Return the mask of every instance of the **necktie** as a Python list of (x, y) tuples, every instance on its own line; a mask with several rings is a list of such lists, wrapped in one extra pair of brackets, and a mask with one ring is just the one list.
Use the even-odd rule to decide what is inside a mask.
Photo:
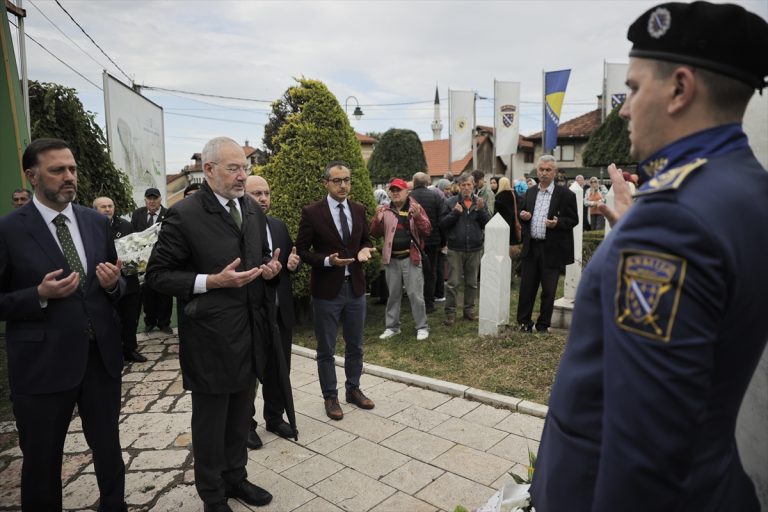
[(350, 233), (349, 228), (348, 221), (346, 217), (344, 205), (343, 203), (339, 203), (338, 207), (339, 211), (342, 234), (342, 239), (344, 244), (347, 245), (350, 237)]
[(227, 204), (229, 208), (229, 212), (231, 216), (236, 224), (238, 228), (241, 228), (242, 222), (241, 216), (237, 208), (234, 200), (230, 199)]
[(85, 275), (81, 261), (76, 249), (69, 229), (66, 223), (66, 215), (60, 214), (54, 218), (53, 222), (56, 227), (56, 232), (64, 254), (71, 271), (79, 273), (80, 277), (79, 286), (83, 289), (85, 282)]
[(154, 216), (155, 218), (155, 213), (149, 213), (148, 227), (153, 225), (155, 221)]

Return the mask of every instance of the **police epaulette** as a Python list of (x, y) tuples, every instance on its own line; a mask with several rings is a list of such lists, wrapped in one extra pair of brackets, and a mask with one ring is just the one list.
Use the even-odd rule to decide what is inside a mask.
[(666, 190), (676, 189), (680, 187), (684, 180), (695, 170), (701, 167), (707, 162), (707, 158), (700, 158), (682, 166), (668, 170), (652, 178), (649, 182), (636, 192), (635, 196), (645, 195)]

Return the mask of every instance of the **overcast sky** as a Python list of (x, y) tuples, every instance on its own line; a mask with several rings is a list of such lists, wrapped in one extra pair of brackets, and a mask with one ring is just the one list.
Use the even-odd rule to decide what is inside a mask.
[[(492, 125), (493, 79), (521, 82), (521, 133), (528, 134), (541, 130), (542, 70), (572, 69), (561, 117), (564, 121), (595, 109), (602, 86), (603, 62), (626, 62), (630, 46), (625, 37), (628, 25), (656, 2), (643, 0), (581, 1), (225, 1), (177, 0), (168, 1), (58, 0), (120, 69), (114, 66), (53, 0), (24, 0), (26, 33), (86, 78), (81, 77), (27, 38), (28, 78), (59, 83), (76, 89), (87, 110), (97, 113), (99, 124), (104, 127), (102, 83), (102, 69), (128, 84), (129, 78), (140, 85), (267, 101), (278, 99), (299, 75), (323, 81), (352, 115), (356, 97), (365, 114), (360, 121), (350, 119), (356, 132), (383, 131), (392, 127), (414, 129), (423, 140), (432, 140), (433, 98), (437, 84), (442, 104), (443, 138), (447, 138), (447, 89), (475, 90), (482, 98), (477, 103), (478, 124)], [(166, 172), (177, 173), (210, 137), (226, 135), (259, 148), (270, 105), (266, 102), (229, 100), (144, 89), (143, 95), (165, 108)], [(768, 0), (735, 1), (768, 20)], [(14, 44), (18, 45), (17, 31), (12, 27)], [(403, 106), (382, 104), (420, 102)]]

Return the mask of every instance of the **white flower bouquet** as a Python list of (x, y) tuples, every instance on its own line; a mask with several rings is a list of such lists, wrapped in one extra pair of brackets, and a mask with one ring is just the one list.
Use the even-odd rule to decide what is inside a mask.
[(155, 223), (144, 231), (132, 233), (115, 240), (115, 244), (118, 255), (123, 264), (123, 274), (130, 275), (138, 274), (140, 281), (143, 281), (143, 276), (146, 270), (147, 263), (155, 243), (157, 241), (161, 223)]

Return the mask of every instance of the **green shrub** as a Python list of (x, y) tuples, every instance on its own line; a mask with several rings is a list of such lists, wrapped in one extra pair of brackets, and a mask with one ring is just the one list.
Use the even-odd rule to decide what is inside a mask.
[(391, 128), (384, 133), (375, 147), (368, 163), (371, 181), (377, 184), (385, 184), (395, 177), (401, 178), (407, 181), (417, 172), (426, 172), (427, 166), (422, 144), (417, 133), (411, 130)]
[[(295, 240), (303, 207), (326, 196), (322, 178), (325, 167), (330, 161), (337, 160), (345, 162), (349, 167), (353, 184), (349, 198), (364, 204), (368, 220), (376, 210), (371, 182), (357, 140), (346, 115), (335, 97), (321, 81), (301, 78), (275, 104), (288, 100), (297, 109), (286, 114), (285, 120), (270, 141), (275, 150), (269, 162), (259, 170), (270, 185), (272, 196), (271, 214), (285, 222), (291, 235)], [(304, 265), (294, 278), (293, 285), (294, 297), (309, 297), (309, 266)], [(380, 257), (375, 257), (366, 266), (366, 274), (370, 277), (378, 271)], [(290, 110), (278, 108), (281, 112)]]
[(583, 233), (582, 252), (582, 268), (585, 268), (587, 264), (603, 239), (605, 234), (603, 230), (595, 230), (591, 231), (587, 231)]

